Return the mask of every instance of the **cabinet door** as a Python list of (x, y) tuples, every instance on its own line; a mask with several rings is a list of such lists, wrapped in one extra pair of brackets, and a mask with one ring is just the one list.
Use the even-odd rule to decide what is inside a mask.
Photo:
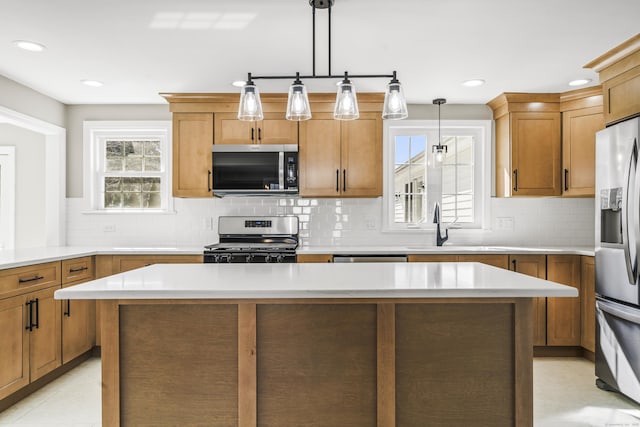
[(297, 263), (333, 263), (333, 255), (329, 254), (297, 254)]
[(470, 255), (458, 255), (458, 262), (477, 262), (505, 269), (509, 269), (509, 259), (508, 255), (486, 254), (474, 254)]
[(581, 316), (581, 346), (591, 352), (595, 352), (595, 330), (596, 326), (595, 317), (595, 272), (594, 257), (586, 256), (582, 256), (581, 261), (580, 294), (581, 308), (580, 312)]
[[(610, 124), (625, 118), (631, 117), (640, 113), (640, 67), (636, 66), (603, 83), (604, 105), (604, 114), (606, 123)], [(631, 63), (631, 59), (626, 62)]]
[[(579, 346), (581, 337), (580, 328), (580, 301), (579, 297), (567, 298), (547, 297), (547, 345), (554, 346)], [(580, 256), (574, 255), (547, 255), (547, 279), (559, 283), (574, 287), (580, 289)]]
[(341, 162), (342, 170), (340, 171), (342, 182), (341, 188), (343, 197), (382, 197), (382, 144), (381, 131), (382, 121), (378, 113), (362, 113), (358, 120), (341, 122)]
[(458, 255), (452, 254), (435, 255), (431, 254), (412, 254), (407, 257), (408, 262), (458, 262)]
[(203, 263), (203, 255), (125, 255), (123, 256), (113, 256), (112, 267), (113, 265), (113, 274), (115, 274), (155, 264), (168, 263)]
[(258, 137), (256, 129), (256, 122), (241, 121), (237, 119), (237, 113), (215, 113), (215, 144), (258, 144)]
[(546, 196), (561, 195), (560, 164), (561, 141), (560, 136), (560, 112), (541, 113), (520, 112), (511, 114), (511, 134), (512, 196), (529, 196), (533, 195)]
[(29, 333), (25, 328), (28, 315), (25, 304), (26, 300), (24, 296), (18, 296), (9, 298), (0, 301), (0, 400), (29, 384)]
[(284, 113), (272, 113), (274, 114), (265, 113), (263, 121), (257, 123), (258, 129), (258, 142), (262, 144), (298, 144), (298, 122), (284, 119)]
[(34, 324), (37, 320), (37, 326), (30, 333), (30, 378), (32, 382), (50, 372), (62, 364), (61, 340), (61, 300), (54, 300), (54, 292), (59, 287), (53, 287), (30, 294), (27, 298), (32, 301), (37, 301), (33, 307), (34, 315)]
[[(545, 255), (509, 255), (512, 270), (523, 274), (543, 279), (546, 279), (546, 259)], [(534, 346), (542, 346), (546, 345), (546, 338), (547, 318), (546, 313), (547, 309), (546, 304), (547, 302), (545, 297), (533, 298), (533, 305), (532, 309), (533, 313), (534, 341)]]
[(300, 123), (299, 166), (299, 192), (301, 197), (335, 197), (340, 195), (340, 121), (335, 120), (329, 115), (323, 115), (317, 114), (313, 119)]
[(595, 133), (604, 128), (604, 119), (601, 107), (593, 107), (563, 112), (563, 144), (562, 148), (563, 154), (563, 195), (570, 196), (593, 196), (595, 191)]
[[(95, 309), (96, 303), (92, 300), (65, 300), (61, 302), (63, 306), (62, 329), (62, 364), (67, 363), (79, 356), (92, 349), (95, 343), (96, 333)], [(69, 286), (81, 283), (81, 282), (70, 284)]]
[(211, 197), (210, 185), (212, 161), (211, 149), (213, 142), (213, 113), (173, 113), (173, 196), (178, 197)]

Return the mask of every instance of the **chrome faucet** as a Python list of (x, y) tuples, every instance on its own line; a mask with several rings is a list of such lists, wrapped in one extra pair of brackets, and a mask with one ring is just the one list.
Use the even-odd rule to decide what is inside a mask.
[(440, 226), (440, 205), (436, 201), (434, 211), (434, 216), (433, 223), (437, 224), (436, 227), (436, 246), (442, 246), (444, 242), (448, 241), (448, 231), (449, 230), (445, 229), (445, 234), (446, 235), (442, 236)]

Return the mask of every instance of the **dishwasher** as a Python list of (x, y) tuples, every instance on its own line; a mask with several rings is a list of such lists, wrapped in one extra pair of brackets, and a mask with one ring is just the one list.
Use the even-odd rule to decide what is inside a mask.
[(377, 263), (382, 262), (407, 262), (407, 255), (334, 255), (333, 260), (334, 263), (348, 263), (369, 262), (373, 262)]

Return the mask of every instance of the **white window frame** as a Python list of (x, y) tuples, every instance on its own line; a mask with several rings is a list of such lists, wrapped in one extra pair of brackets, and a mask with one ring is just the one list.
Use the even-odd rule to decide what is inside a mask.
[[(175, 213), (173, 205), (174, 200), (171, 192), (171, 146), (172, 125), (170, 121), (84, 121), (83, 126), (84, 181), (83, 190), (85, 208), (84, 213), (118, 214), (141, 214)], [(103, 177), (114, 175), (110, 173), (105, 173), (104, 162), (105, 141), (114, 139), (129, 140), (151, 139), (159, 140), (162, 152), (160, 173), (153, 173), (161, 178), (161, 208), (131, 209), (116, 209), (104, 207), (104, 200)]]
[[(438, 120), (404, 120), (402, 121), (384, 121), (383, 154), (383, 232), (394, 232), (405, 231), (410, 232), (435, 230), (435, 226), (430, 219), (432, 209), (429, 194), (429, 183), (427, 183), (427, 211), (425, 215), (426, 222), (418, 223), (394, 223), (394, 204), (395, 200), (394, 177), (394, 136), (411, 136), (424, 135), (428, 133), (438, 132)], [(454, 129), (458, 135), (466, 135), (471, 134), (478, 139), (474, 145), (474, 207), (475, 219), (473, 223), (455, 223), (454, 228), (477, 229), (487, 229), (490, 225), (490, 214), (491, 158), (491, 120), (442, 120), (440, 124), (443, 137), (447, 134), (449, 129)], [(431, 157), (431, 147), (436, 141), (427, 140), (427, 155)], [(441, 198), (442, 187), (437, 198)]]

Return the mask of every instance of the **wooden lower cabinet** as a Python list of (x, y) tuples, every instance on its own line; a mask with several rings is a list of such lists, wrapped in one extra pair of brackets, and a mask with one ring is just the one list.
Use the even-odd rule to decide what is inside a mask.
[(581, 256), (580, 296), (581, 308), (580, 313), (581, 325), (580, 329), (581, 333), (580, 340), (580, 345), (587, 350), (595, 353), (595, 330), (596, 326), (595, 317), (595, 266), (594, 257), (588, 256)]
[[(511, 270), (527, 275), (544, 279), (546, 278), (547, 262), (545, 255), (509, 255), (509, 261), (511, 266)], [(547, 344), (546, 336), (547, 334), (547, 299), (543, 297), (533, 298), (533, 315), (534, 337), (533, 341), (535, 346), (543, 346)]]
[(164, 263), (203, 263), (203, 255), (127, 255), (121, 256), (117, 255), (112, 258), (112, 274), (115, 274), (155, 264)]
[(458, 262), (477, 262), (505, 269), (509, 269), (509, 259), (508, 255), (502, 255), (490, 254), (486, 255), (482, 254), (483, 255), (458, 255)]
[[(552, 346), (580, 346), (580, 301), (579, 297), (571, 298), (561, 298), (547, 297), (547, 345)], [(547, 280), (559, 283), (580, 289), (580, 273), (581, 269), (580, 256), (576, 255), (547, 255)]]
[(22, 295), (6, 299), (0, 301), (0, 400), (29, 384), (29, 333), (24, 324), (28, 314), (26, 306), (26, 297)]
[[(92, 349), (95, 344), (96, 328), (95, 301), (89, 300), (62, 300), (62, 359), (63, 365)], [(89, 256), (75, 259), (62, 261), (62, 272), (63, 288), (80, 284), (95, 279), (95, 262), (94, 257)]]
[(301, 254), (297, 256), (297, 263), (333, 263), (333, 254)]
[(31, 302), (36, 301), (33, 308), (34, 316), (34, 324), (38, 324), (30, 332), (30, 381), (34, 381), (62, 365), (61, 338), (61, 301), (54, 299), (54, 292), (60, 288), (56, 286), (31, 294), (27, 297)]
[(425, 254), (415, 254), (407, 256), (408, 262), (454, 262), (458, 261), (458, 255), (450, 254), (437, 255)]

